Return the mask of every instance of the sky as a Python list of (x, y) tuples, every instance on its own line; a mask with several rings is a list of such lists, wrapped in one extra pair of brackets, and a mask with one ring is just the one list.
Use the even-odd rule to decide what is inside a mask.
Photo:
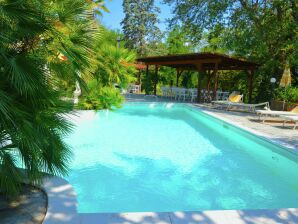
[[(124, 17), (124, 15), (122, 7), (122, 0), (114, 0), (110, 1), (106, 0), (105, 3), (110, 12), (111, 13), (103, 13), (103, 17), (100, 19), (103, 25), (110, 29), (117, 29), (121, 30), (121, 26), (120, 23)], [(160, 22), (159, 27), (164, 32), (167, 28), (166, 19), (171, 18), (171, 10), (169, 6), (161, 3), (162, 0), (157, 0), (156, 2), (158, 7), (161, 9), (161, 14), (160, 12), (159, 18)]]

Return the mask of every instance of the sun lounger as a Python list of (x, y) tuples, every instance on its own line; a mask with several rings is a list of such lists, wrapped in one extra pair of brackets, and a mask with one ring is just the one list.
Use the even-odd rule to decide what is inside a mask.
[(295, 116), (291, 115), (293, 116), (286, 115), (288, 116), (284, 115), (281, 115), (280, 118), (282, 118), (284, 120), (283, 125), (284, 126), (286, 125), (284, 124), (288, 121), (293, 121), (295, 123), (294, 126), (293, 130), (295, 130), (298, 124), (298, 115)]
[(257, 115), (259, 115), (259, 119), (260, 121), (262, 116), (263, 118), (263, 123), (265, 122), (266, 118), (270, 117), (274, 117), (278, 116), (276, 117), (285, 116), (297, 116), (298, 114), (298, 106), (296, 107), (290, 111), (273, 111), (269, 109), (267, 110), (256, 110)]
[(256, 104), (248, 104), (242, 103), (242, 101), (243, 95), (230, 95), (228, 99), (229, 100), (223, 101), (212, 101), (213, 104), (216, 104), (226, 108), (226, 110), (229, 110), (234, 107), (239, 107), (243, 108), (248, 109), (248, 111), (252, 112), (256, 112), (256, 108), (259, 107), (263, 106), (269, 108), (269, 102), (265, 102)]
[(251, 112), (255, 113), (257, 111), (256, 109), (257, 107), (261, 107), (263, 106), (264, 108), (268, 108), (269, 106), (269, 102), (265, 102), (256, 104), (252, 104), (238, 103), (232, 103), (232, 102), (228, 104), (227, 110), (229, 110), (233, 107), (240, 107), (248, 109), (249, 112)]
[(236, 95), (232, 93), (227, 100), (213, 101), (212, 100), (212, 104), (218, 105), (222, 107), (227, 107), (227, 109), (229, 105), (233, 103), (242, 103), (242, 101), (243, 95)]

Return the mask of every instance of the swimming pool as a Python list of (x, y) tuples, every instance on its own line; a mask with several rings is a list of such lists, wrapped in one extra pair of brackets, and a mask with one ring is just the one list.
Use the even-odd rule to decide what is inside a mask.
[(248, 133), (186, 105), (158, 103), (133, 103), (124, 105), (121, 109), (111, 112), (102, 111), (95, 114), (91, 112), (82, 112), (80, 117), (75, 121), (76, 127), (73, 133), (66, 138), (66, 142), (72, 146), (74, 154), (74, 159), (71, 165), (71, 171), (67, 179), (73, 186), (77, 194), (78, 202), (78, 212), (83, 213), (126, 212), (138, 212), (153, 211), (157, 212), (174, 211), (185, 211), (235, 209), (266, 209), (298, 207), (298, 171), (297, 156), (286, 151), (286, 150)]

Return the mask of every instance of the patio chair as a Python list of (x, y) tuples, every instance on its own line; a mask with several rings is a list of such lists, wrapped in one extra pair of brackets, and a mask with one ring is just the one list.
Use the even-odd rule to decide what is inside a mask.
[(204, 91), (200, 93), (202, 93), (201, 97), (205, 104), (206, 103), (210, 103), (212, 100), (213, 91), (212, 90), (208, 91), (209, 90), (204, 90)]
[(197, 96), (197, 89), (190, 89), (188, 90), (189, 92), (190, 101), (193, 102), (196, 100)]
[(290, 111), (274, 111), (270, 110), (269, 105), (267, 109), (268, 110), (256, 110), (257, 115), (259, 115), (259, 119), (260, 121), (262, 116), (263, 118), (262, 122), (264, 123), (266, 119), (266, 118), (271, 117), (273, 117), (278, 116), (276, 117), (283, 116), (297, 116), (298, 112), (298, 106), (297, 106), (293, 109)]
[(224, 100), (223, 97), (223, 92), (219, 90), (217, 91), (216, 92), (216, 101), (219, 101)]
[(228, 100), (230, 93), (228, 92), (223, 92), (222, 95), (222, 99), (220, 100)]
[(180, 88), (178, 87), (172, 87), (172, 95), (174, 99), (174, 100), (178, 100), (180, 96)]
[(178, 100), (181, 100), (186, 101), (188, 97), (187, 89), (183, 88), (180, 88), (178, 92), (179, 95)]
[(163, 98), (164, 97), (169, 97), (170, 88), (165, 86), (162, 86), (161, 88)]

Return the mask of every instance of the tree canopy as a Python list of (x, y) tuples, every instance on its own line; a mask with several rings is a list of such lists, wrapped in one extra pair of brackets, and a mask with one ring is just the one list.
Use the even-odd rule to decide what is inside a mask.
[(288, 61), (292, 64), (297, 64), (297, 39), (297, 29), (298, 23), (297, 2), (293, 0), (282, 1), (278, 0), (265, 1), (253, 0), (255, 1), (241, 0), (214, 0), (210, 1), (204, 0), (189, 1), (183, 0), (164, 0), (166, 2), (174, 5), (174, 10), (175, 16), (172, 22), (180, 21), (186, 26), (194, 39), (200, 40), (204, 31), (208, 30), (213, 37), (222, 37), (222, 42), (220, 44), (227, 46), (227, 50), (239, 55), (248, 56), (252, 58), (262, 58), (264, 61), (273, 57), (277, 59), (282, 63)]
[(158, 21), (158, 14), (161, 10), (155, 6), (155, 0), (123, 0), (123, 8), (125, 17), (121, 23), (126, 43), (126, 45), (129, 49), (133, 49), (137, 51), (138, 55), (142, 56), (147, 55), (149, 50), (150, 44), (158, 43), (161, 33), (157, 25)]
[[(261, 66), (258, 71), (255, 80), (255, 84), (256, 88), (254, 94), (257, 100), (268, 100), (268, 95), (271, 89), (269, 81), (271, 77), (275, 77), (279, 80), (283, 71), (285, 64), (289, 63), (292, 68), (296, 68), (298, 64), (298, 18), (297, 1), (293, 0), (279, 1), (281, 0), (255, 0), (251, 1), (245, 0), (196, 0), (192, 1), (184, 0), (164, 0), (165, 3), (171, 4), (175, 15), (171, 22), (172, 24), (181, 23), (185, 29), (198, 44), (203, 46), (202, 50), (207, 50), (236, 55), (258, 62)], [(296, 69), (293, 69), (294, 74)]]
[(189, 53), (194, 51), (194, 47), (191, 39), (183, 29), (183, 28), (177, 25), (176, 25), (169, 31), (166, 40), (166, 44), (168, 52), (168, 54), (176, 54)]

